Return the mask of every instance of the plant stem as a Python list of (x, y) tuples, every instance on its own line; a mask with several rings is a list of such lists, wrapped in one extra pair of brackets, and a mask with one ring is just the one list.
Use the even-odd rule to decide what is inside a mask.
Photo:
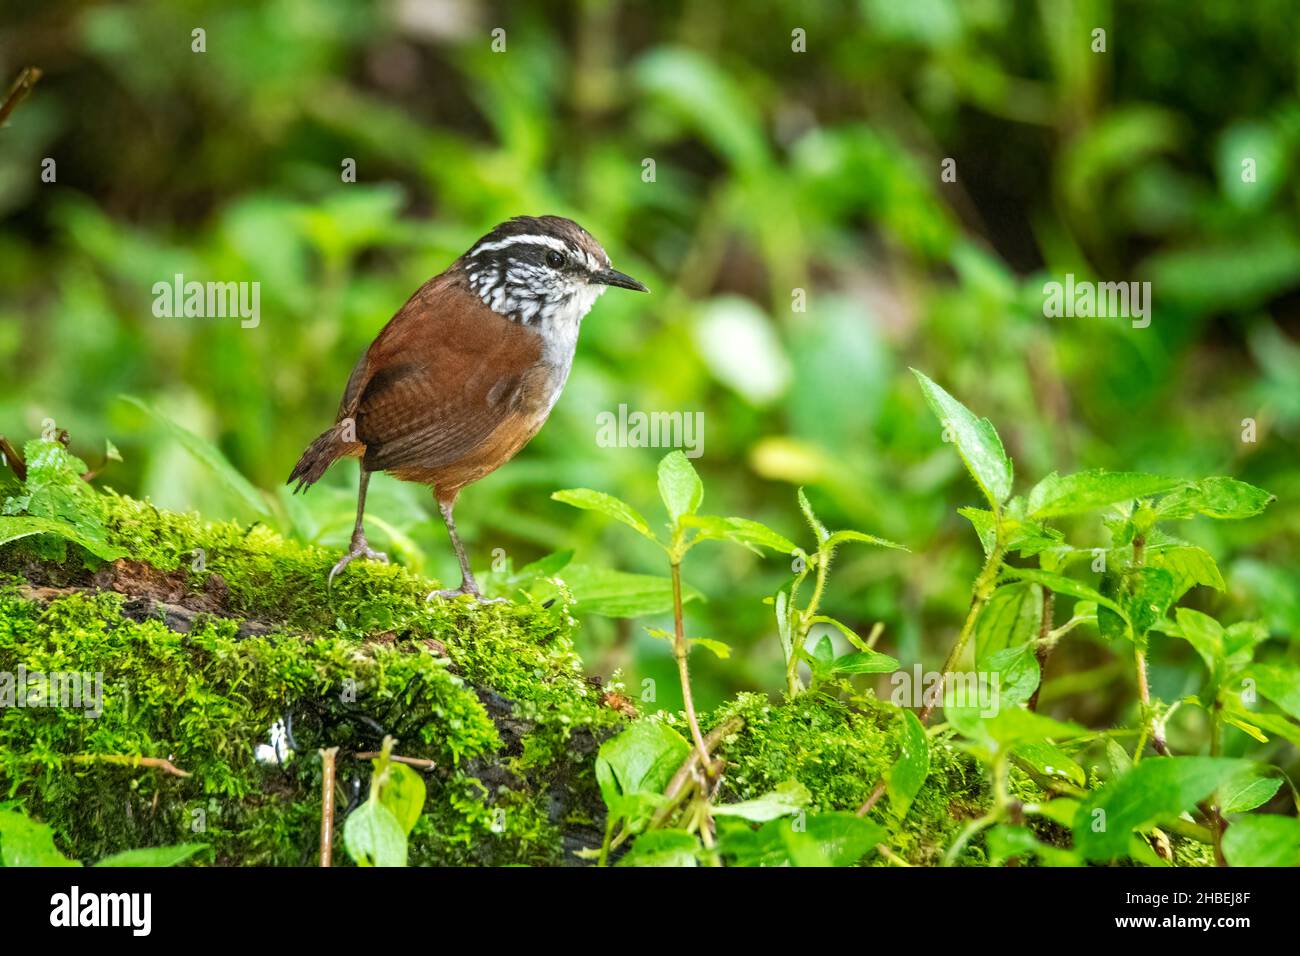
[(973, 632), (977, 618), (991, 596), (1005, 552), (999, 539), (989, 554), (973, 586), (971, 605), (958, 637), (944, 663), (934, 697), (923, 709), (920, 718), (923, 725), (927, 723), (938, 702), (943, 699), (944, 689), (948, 673), (956, 666)]
[(329, 868), (332, 864), (332, 850), (335, 809), (335, 770), (338, 747), (323, 748), (319, 751), (322, 762), (322, 815), (321, 820), (319, 866)]
[[(1147, 670), (1146, 652), (1138, 647), (1135, 651), (1135, 661), (1137, 676), (1139, 697), (1142, 707), (1144, 723), (1148, 724), (1153, 748), (1162, 756), (1170, 756), (1170, 752), (1159, 725), (1151, 711), (1150, 698)], [(1143, 739), (1139, 744), (1139, 749), (1135, 756), (1135, 762), (1140, 759), (1140, 751), (1145, 742)]]
[(190, 773), (177, 767), (167, 759), (152, 757), (106, 754), (81, 754), (73, 756), (73, 760), (78, 763), (88, 763), (101, 762), (136, 767), (149, 767), (159, 769), (170, 775), (184, 778), (191, 777)]
[(672, 561), (671, 566), (674, 606), (674, 650), (683, 696), (684, 707), (693, 740), (699, 754), (705, 773), (711, 775), (712, 766), (708, 750), (700, 730), (695, 710), (692, 694), (687, 661), (688, 648), (684, 632), (683, 609), (681, 584), (680, 561)]
[(1040, 672), (1039, 682), (1027, 704), (1028, 711), (1036, 711), (1043, 682), (1046, 664), (1053, 648), (1051, 637), (1054, 621), (1054, 592), (1049, 588), (1042, 588), (1042, 601), (1039, 640), (1035, 649), (1035, 653)]

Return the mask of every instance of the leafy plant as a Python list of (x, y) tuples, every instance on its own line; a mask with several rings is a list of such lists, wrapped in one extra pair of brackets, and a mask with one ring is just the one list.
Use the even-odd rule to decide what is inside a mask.
[[(1022, 497), (1012, 495), (1013, 466), (992, 423), (978, 417), (922, 373), (914, 371), (930, 405), (987, 502), (989, 508), (962, 508), (984, 547), (985, 561), (973, 586), (970, 609), (939, 677), (943, 689), (974, 636), (976, 675), (996, 674), (1001, 692), (992, 715), (943, 695), (946, 719), (964, 738), (962, 745), (990, 767), (996, 796), (991, 811), (967, 826), (947, 854), (953, 861), (974, 834), (987, 828), (991, 860), (1031, 854), (1050, 864), (1131, 855), (1149, 862), (1160, 862), (1131, 836), (1160, 822), (1188, 831), (1177, 818), (1196, 807), (1222, 861), (1223, 812), (1244, 812), (1265, 803), (1280, 787), (1280, 778), (1258, 762), (1220, 758), (1222, 725), (1228, 723), (1263, 741), (1266, 730), (1296, 742), (1300, 729), (1282, 716), (1251, 711), (1243, 702), (1242, 688), (1257, 691), (1292, 717), (1300, 718), (1300, 673), (1289, 663), (1256, 664), (1255, 651), (1269, 636), (1262, 624), (1246, 621), (1226, 627), (1204, 613), (1174, 605), (1197, 584), (1223, 590), (1223, 580), (1210, 553), (1163, 530), (1161, 523), (1203, 516), (1221, 520), (1247, 518), (1261, 513), (1273, 496), (1259, 488), (1224, 476), (1193, 480), (1143, 473), (1092, 471), (1046, 477)], [(1141, 722), (1133, 758), (1118, 750), (1119, 777), (1089, 795), (1082, 770), (1066, 748), (1099, 738), (1084, 728), (1033, 714), (1046, 656), (1064, 635), (1084, 624), (1095, 626), (1105, 641), (1132, 649)], [(1150, 696), (1146, 659), (1155, 635), (1177, 636), (1192, 644), (1210, 672), (1203, 693), (1167, 707)], [(1172, 757), (1163, 730), (1170, 714), (1182, 703), (1207, 707), (1212, 718), (1208, 757)], [(1011, 798), (1007, 780), (1013, 763), (1070, 798), (1028, 807)], [(1108, 547), (1072, 546), (1052, 521), (1099, 513), (1110, 538)], [(1023, 823), (1026, 812), (1073, 826), (1076, 856), (1038, 843)], [(1054, 619), (1054, 597), (1075, 599), (1072, 616), (1058, 628)], [(1101, 577), (1095, 585), (1066, 574), (1084, 561)], [(1012, 553), (1037, 560), (1037, 567), (1016, 567), (1007, 562)], [(1148, 738), (1162, 760), (1141, 762)], [(1244, 838), (1237, 851), (1247, 856), (1258, 851)], [(928, 702), (920, 718), (927, 721), (938, 700)], [(1205, 839), (1206, 828), (1193, 828), (1191, 834)]]
[(348, 854), (357, 865), (363, 867), (404, 867), (407, 861), (408, 838), (423, 810), (426, 794), (425, 782), (409, 767), (392, 759), (393, 738), (385, 736), (379, 757), (374, 758), (368, 799), (349, 814), (344, 825), (344, 841)]
[[(80, 863), (65, 856), (55, 845), (53, 831), (45, 824), (30, 819), (19, 809), (10, 807), (0, 810), (0, 864), (6, 867), (80, 867)], [(175, 845), (128, 850), (102, 858), (93, 866), (100, 867), (166, 867), (178, 865), (207, 848), (202, 844), (179, 844)]]

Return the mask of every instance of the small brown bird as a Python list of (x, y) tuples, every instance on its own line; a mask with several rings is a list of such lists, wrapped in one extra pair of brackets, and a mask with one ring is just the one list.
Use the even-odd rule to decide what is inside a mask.
[(342, 397), (335, 424), (310, 444), (288, 478), (298, 492), (317, 481), (334, 461), (347, 456), (362, 459), (356, 521), (349, 551), (331, 570), (330, 581), (355, 558), (388, 559), (368, 546), (362, 524), (370, 473), (383, 470), (402, 480), (430, 484), (459, 561), (463, 579), (459, 589), (433, 592), (429, 598), (467, 594), (482, 599), (453, 520), (453, 507), (460, 490), (509, 461), (540, 429), (558, 399), (571, 369), (582, 319), (609, 285), (646, 292), (644, 284), (614, 269), (599, 242), (574, 221), (554, 216), (512, 218), (483, 237), (441, 274), (425, 282), (386, 325), (355, 366)]

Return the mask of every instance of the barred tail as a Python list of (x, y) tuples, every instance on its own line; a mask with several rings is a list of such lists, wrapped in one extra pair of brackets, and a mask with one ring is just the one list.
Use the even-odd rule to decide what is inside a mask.
[(317, 437), (305, 451), (289, 476), (287, 484), (298, 482), (292, 492), (298, 493), (318, 481), (335, 461), (342, 457), (355, 456), (363, 453), (365, 446), (361, 443), (354, 441), (347, 441), (344, 436), (346, 420), (333, 426)]

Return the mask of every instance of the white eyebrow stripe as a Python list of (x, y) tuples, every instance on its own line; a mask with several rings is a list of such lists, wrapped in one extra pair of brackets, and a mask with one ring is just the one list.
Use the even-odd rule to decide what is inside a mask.
[(470, 256), (475, 256), (483, 252), (496, 251), (517, 244), (529, 244), (546, 246), (563, 253), (569, 253), (569, 247), (564, 241), (555, 237), (546, 235), (523, 234), (510, 236), (498, 241), (481, 243), (470, 252)]

